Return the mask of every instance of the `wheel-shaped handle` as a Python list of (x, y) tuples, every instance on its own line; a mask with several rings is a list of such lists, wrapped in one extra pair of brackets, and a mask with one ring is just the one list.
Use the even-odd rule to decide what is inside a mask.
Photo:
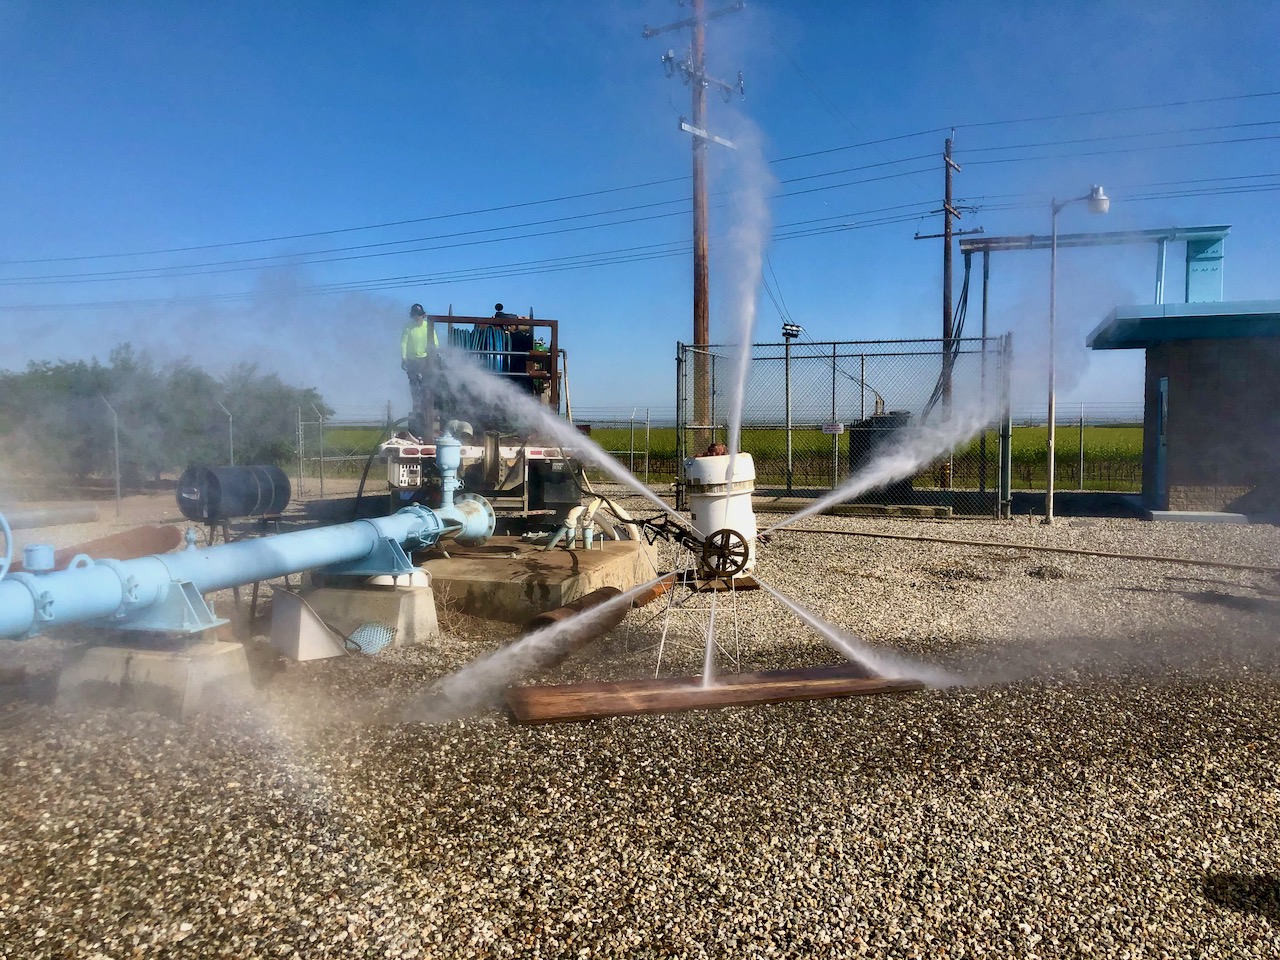
[(701, 560), (703, 567), (717, 577), (733, 577), (744, 569), (749, 559), (749, 546), (745, 538), (737, 531), (727, 528), (723, 528), (714, 532), (706, 538), (703, 544)]

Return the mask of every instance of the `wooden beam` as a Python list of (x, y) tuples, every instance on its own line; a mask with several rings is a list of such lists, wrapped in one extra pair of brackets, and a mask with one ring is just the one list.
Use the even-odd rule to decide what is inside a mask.
[(811, 667), (720, 676), (711, 686), (704, 686), (700, 677), (670, 677), (609, 682), (511, 687), (507, 692), (507, 703), (517, 723), (528, 724), (586, 720), (602, 717), (658, 713), (871, 694), (905, 692), (923, 689), (924, 683), (913, 680), (899, 680), (867, 676), (864, 670), (850, 663), (825, 667)]

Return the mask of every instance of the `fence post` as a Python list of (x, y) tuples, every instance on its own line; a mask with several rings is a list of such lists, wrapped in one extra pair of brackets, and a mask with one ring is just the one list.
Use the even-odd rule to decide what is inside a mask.
[[(837, 387), (836, 373), (837, 351), (837, 345), (833, 340), (832, 345), (831, 409), (831, 420), (834, 425), (836, 421), (837, 413), (837, 401), (836, 397)], [(832, 473), (831, 488), (834, 489), (838, 484), (839, 444), (840, 434), (832, 433)]]
[(685, 407), (686, 345), (678, 341), (676, 364), (677, 395), (676, 402), (676, 430), (675, 505), (677, 510), (685, 509), (685, 493), (681, 470), (685, 457), (686, 444), (685, 433), (688, 425)]
[(215, 401), (218, 406), (227, 416), (228, 420), (229, 442), (229, 466), (235, 466), (234, 451), (234, 426), (233, 415), (221, 401)]
[(629, 456), (629, 470), (634, 476), (635, 470), (635, 466), (634, 462), (635, 454), (635, 423), (637, 408), (634, 407), (630, 418), (630, 437), (628, 454)]
[(121, 511), (121, 482), (120, 459), (119, 430), (119, 420), (117, 412), (103, 394), (100, 397), (112, 415), (113, 421), (113, 434), (116, 514), (119, 518)]
[[(980, 407), (985, 418), (987, 397), (988, 300), (990, 273), (989, 266), (989, 250), (983, 250), (983, 273), (981, 327), (982, 344), (981, 353), (980, 386)], [(984, 496), (986, 491), (987, 437), (987, 430), (984, 424), (979, 443), (979, 493)]]
[(303, 461), (304, 453), (304, 434), (302, 412), (302, 408), (298, 406), (297, 411), (298, 460), (298, 496), (301, 497), (304, 489), (304, 465)]
[(865, 353), (860, 356), (860, 420), (866, 420), (865, 409), (865, 397), (866, 389), (865, 366), (866, 356)]
[(318, 419), (319, 439), (319, 494), (322, 499), (324, 496), (325, 437), (324, 418), (317, 406), (313, 403), (313, 408), (317, 414)]
[(710, 383), (711, 387), (710, 404), (710, 413), (709, 422), (711, 443), (718, 442), (716, 404), (716, 390), (717, 358), (715, 354), (710, 354)]
[(1006, 519), (1011, 518), (1012, 506), (1012, 458), (1011, 453), (1012, 437), (1011, 386), (1012, 347), (1012, 333), (1007, 333), (1002, 337), (1001, 354), (1002, 368), (1001, 375), (1002, 412), (1000, 438), (999, 515)]
[(646, 444), (644, 461), (645, 465), (645, 482), (647, 487), (650, 481), (650, 466), (651, 434), (650, 409), (646, 407), (646, 421), (645, 440)]
[(1084, 491), (1084, 438), (1085, 416), (1084, 401), (1080, 403), (1078, 464), (1079, 468), (1078, 481), (1078, 491)]

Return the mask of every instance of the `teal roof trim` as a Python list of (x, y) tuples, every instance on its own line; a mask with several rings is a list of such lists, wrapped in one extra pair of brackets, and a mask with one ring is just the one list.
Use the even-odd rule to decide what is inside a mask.
[(1280, 300), (1159, 304), (1124, 307), (1117, 307), (1087, 336), (1086, 345), (1095, 350), (1143, 348), (1158, 343), (1177, 340), (1280, 337)]

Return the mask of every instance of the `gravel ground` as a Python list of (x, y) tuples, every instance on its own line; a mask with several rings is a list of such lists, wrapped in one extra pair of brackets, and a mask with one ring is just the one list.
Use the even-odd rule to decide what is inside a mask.
[[(840, 628), (960, 675), (963, 685), (916, 693), (522, 729), (493, 709), (437, 726), (386, 721), (454, 668), (511, 640), (508, 629), (449, 615), (450, 636), (437, 647), (300, 665), (262, 663), (253, 697), (184, 723), (145, 713), (26, 710), (0, 731), (0, 957), (254, 956), (1005, 957), (1273, 957), (1280, 954), (1279, 589), (1271, 573), (851, 536), (782, 532), (760, 551), (760, 576)], [(802, 526), (1280, 565), (1280, 529), (1065, 519), (1051, 528), (1015, 523), (818, 518)], [(722, 641), (736, 621), (744, 669), (834, 661), (826, 646), (760, 591), (719, 606)], [(651, 607), (631, 614), (625, 627), (540, 680), (637, 676), (653, 670), (658, 622)], [(697, 673), (703, 660), (688, 617), (672, 647), (673, 668)], [(0, 663), (47, 663), (58, 643), (0, 644)]]

